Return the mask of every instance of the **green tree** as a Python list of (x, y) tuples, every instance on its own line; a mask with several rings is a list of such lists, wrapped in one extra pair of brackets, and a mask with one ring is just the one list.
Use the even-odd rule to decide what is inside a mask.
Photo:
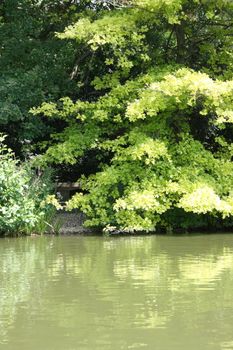
[(75, 55), (75, 49), (73, 43), (67, 43), (56, 38), (53, 32), (62, 30), (69, 24), (77, 9), (76, 5), (68, 5), (66, 1), (36, 0), (4, 0), (0, 6), (0, 68), (1, 72), (0, 83), (0, 127), (2, 132), (7, 133), (10, 137), (6, 140), (18, 155), (22, 155), (22, 151), (30, 149), (30, 143), (48, 138), (49, 134), (57, 128), (47, 120), (33, 117), (28, 112), (30, 108), (47, 100), (56, 100), (69, 93), (71, 97), (75, 84), (70, 78), (71, 70)]
[(73, 71), (79, 87), (79, 97), (76, 101), (69, 95), (56, 103), (43, 103), (40, 108), (32, 110), (33, 114), (43, 114), (53, 121), (60, 120), (65, 124), (63, 131), (52, 135), (51, 142), (44, 155), (38, 160), (42, 163), (81, 165), (89, 155), (94, 155), (97, 162), (91, 175), (83, 176), (81, 182), (84, 192), (76, 195), (68, 204), (68, 208), (79, 208), (89, 217), (85, 224), (113, 230), (117, 229), (129, 231), (153, 230), (158, 227), (168, 230), (174, 227), (187, 227), (230, 225), (233, 212), (233, 182), (232, 147), (233, 97), (232, 65), (233, 3), (229, 0), (208, 1), (200, 0), (134, 0), (107, 2), (102, 10), (94, 8), (80, 13), (79, 19), (57, 36), (67, 43), (75, 42), (81, 55)]

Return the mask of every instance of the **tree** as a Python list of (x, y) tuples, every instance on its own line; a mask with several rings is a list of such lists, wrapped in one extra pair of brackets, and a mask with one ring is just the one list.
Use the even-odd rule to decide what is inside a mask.
[(98, 161), (91, 175), (81, 178), (83, 192), (74, 196), (68, 204), (68, 208), (80, 208), (88, 217), (86, 224), (103, 228), (140, 231), (158, 228), (169, 230), (173, 227), (201, 227), (221, 225), (230, 225), (233, 212), (232, 144), (233, 98), (232, 64), (233, 6), (232, 1), (176, 0), (134, 0), (128, 1), (106, 2), (105, 8), (97, 11), (95, 7), (81, 13), (78, 21), (66, 28), (58, 37), (66, 42), (75, 42), (80, 53), (73, 71), (79, 87), (79, 98), (75, 101), (69, 96), (61, 99), (56, 103), (43, 103), (40, 108), (33, 109), (33, 115), (41, 114), (53, 120), (61, 120), (65, 124), (63, 131), (52, 135), (52, 141), (45, 153), (40, 159), (40, 163), (65, 164), (82, 164), (89, 155), (93, 153)]
[(57, 128), (46, 120), (35, 117), (28, 113), (30, 108), (47, 100), (56, 100), (68, 93), (72, 96), (71, 93), (74, 88), (75, 84), (70, 78), (70, 72), (75, 54), (75, 49), (72, 44), (57, 39), (54, 34), (55, 31), (63, 30), (70, 22), (75, 13), (78, 9), (78, 5), (68, 6), (65, 1), (35, 0), (6, 0), (0, 6), (0, 35), (1, 39), (0, 50), (0, 68), (1, 72), (0, 83), (0, 125), (1, 131), (9, 135), (7, 142), (20, 157), (24, 151), (30, 150), (30, 144), (48, 138), (50, 133)]

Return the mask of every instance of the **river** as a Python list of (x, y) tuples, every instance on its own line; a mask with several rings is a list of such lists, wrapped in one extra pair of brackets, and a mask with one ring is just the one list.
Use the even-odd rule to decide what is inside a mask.
[(233, 234), (217, 234), (215, 235), (112, 237), (85, 237), (79, 236), (61, 237), (32, 237), (0, 240), (0, 350), (101, 350), (140, 349), (163, 350), (233, 350)]

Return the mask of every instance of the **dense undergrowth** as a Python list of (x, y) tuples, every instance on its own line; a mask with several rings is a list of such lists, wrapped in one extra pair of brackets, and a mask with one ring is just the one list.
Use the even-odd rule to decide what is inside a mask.
[(43, 233), (51, 229), (51, 221), (56, 209), (51, 203), (53, 189), (49, 173), (48, 172), (41, 176), (36, 175), (35, 170), (33, 170), (29, 163), (20, 163), (15, 157), (13, 152), (3, 143), (5, 138), (4, 136), (0, 136), (0, 235), (16, 235), (36, 233)]

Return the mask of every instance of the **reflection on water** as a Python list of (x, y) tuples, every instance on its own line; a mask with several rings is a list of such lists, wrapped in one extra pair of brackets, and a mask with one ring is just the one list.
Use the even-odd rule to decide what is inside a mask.
[(160, 350), (233, 349), (233, 235), (210, 235), (206, 236), (176, 237), (157, 236), (114, 238), (88, 237), (49, 237), (0, 240), (0, 349), (14, 350), (18, 349), (35, 350), (112, 349), (156, 349)]

